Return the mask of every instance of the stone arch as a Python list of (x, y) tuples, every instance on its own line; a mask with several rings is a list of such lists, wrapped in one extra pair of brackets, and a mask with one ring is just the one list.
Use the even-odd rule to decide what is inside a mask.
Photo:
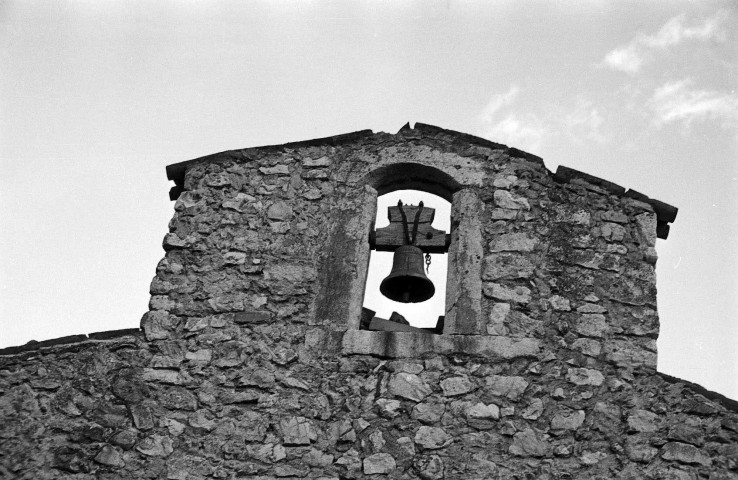
[(355, 189), (352, 197), (343, 199), (341, 206), (332, 212), (333, 223), (327, 236), (326, 252), (319, 267), (319, 292), (315, 301), (312, 320), (315, 324), (328, 326), (335, 330), (354, 330), (359, 328), (364, 296), (370, 253), (369, 240), (376, 216), (377, 196), (401, 189), (420, 190), (440, 196), (451, 203), (451, 244), (448, 251), (448, 268), (446, 294), (446, 320), (444, 333), (459, 334), (481, 334), (481, 222), (479, 216), (482, 204), (474, 189), (466, 187), (451, 175), (437, 168), (416, 162), (398, 162), (379, 167), (365, 174), (357, 184), (364, 187)]
[(411, 162), (402, 162), (380, 167), (368, 173), (365, 177), (363, 183), (370, 186), (376, 190), (378, 195), (383, 195), (390, 192), (403, 189), (424, 191), (441, 197), (450, 202), (452, 201), (453, 194), (461, 189), (462, 185), (450, 175), (436, 168), (419, 163)]
[[(397, 303), (381, 294), (380, 287), (382, 281), (390, 273), (394, 258), (394, 249), (390, 250), (385, 246), (373, 244), (370, 259), (365, 288), (364, 308), (369, 309), (362, 312), (367, 316), (371, 311), (380, 320), (374, 326), (388, 326), (388, 328), (405, 328), (381, 322), (390, 318), (392, 312), (396, 312), (404, 317), (410, 323), (410, 327), (428, 330), (438, 327), (439, 317), (445, 316), (445, 296), (447, 276), (447, 248), (441, 245), (449, 238), (451, 216), (450, 211), (451, 203), (442, 197), (424, 191), (401, 188), (377, 196), (376, 222), (373, 238), (382, 229), (390, 226), (387, 208), (396, 207), (398, 199), (405, 205), (417, 205), (421, 200), (426, 208), (431, 208), (435, 211), (432, 227), (435, 233), (441, 231), (448, 235), (436, 237), (436, 244), (431, 248), (425, 248), (421, 239), (421, 248), (424, 252), (432, 255), (430, 268), (426, 275), (434, 285), (435, 291), (431, 298), (419, 303)], [(369, 328), (372, 317), (363, 316), (362, 328)], [(409, 216), (407, 221), (412, 222), (414, 217)]]

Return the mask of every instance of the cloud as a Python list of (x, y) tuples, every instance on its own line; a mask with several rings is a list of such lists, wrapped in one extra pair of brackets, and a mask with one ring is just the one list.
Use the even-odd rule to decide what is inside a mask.
[(668, 20), (657, 32), (651, 35), (640, 33), (625, 45), (617, 47), (608, 53), (601, 63), (612, 69), (632, 74), (638, 72), (642, 65), (653, 50), (662, 50), (679, 44), (687, 40), (706, 41), (710, 40), (725, 41), (725, 33), (722, 28), (722, 23), (727, 15), (722, 11), (705, 20), (702, 24), (690, 26), (685, 24), (685, 15), (681, 14)]
[(480, 119), (484, 122), (491, 122), (495, 115), (500, 109), (513, 103), (517, 97), (519, 89), (516, 85), (512, 85), (506, 93), (493, 95), (489, 102), (480, 115)]
[(601, 128), (604, 122), (604, 118), (591, 102), (578, 97), (576, 105), (572, 110), (562, 112), (560, 107), (555, 107), (556, 113), (540, 116), (531, 112), (520, 111), (515, 105), (521, 90), (513, 84), (505, 93), (494, 94), (478, 116), (481, 125), (480, 134), (485, 138), (529, 151), (537, 151), (548, 138), (566, 136), (577, 142), (588, 140), (603, 142), (609, 138), (601, 132)]
[(604, 122), (604, 118), (590, 102), (580, 98), (574, 110), (567, 114), (563, 118), (563, 125), (570, 136), (576, 141), (581, 141), (581, 139), (589, 139), (599, 142), (603, 142), (607, 140), (607, 136), (601, 132), (601, 128)]
[(634, 73), (638, 71), (643, 62), (634, 45), (629, 45), (629, 46), (617, 48), (607, 54), (603, 61), (610, 68), (628, 73)]
[(657, 125), (663, 125), (668, 123), (679, 122), (689, 125), (694, 121), (711, 120), (721, 120), (724, 127), (738, 126), (738, 95), (731, 93), (694, 89), (690, 80), (685, 80), (669, 82), (657, 88), (648, 103), (655, 116), (654, 121)]
[(504, 143), (528, 151), (538, 151), (545, 136), (549, 133), (548, 129), (538, 117), (532, 114), (527, 114), (522, 116), (514, 114), (510, 114), (500, 121), (488, 126), (484, 132), (484, 136), (494, 141)]
[(481, 135), (493, 141), (503, 143), (527, 150), (537, 150), (547, 132), (546, 128), (541, 120), (534, 114), (522, 114), (514, 112), (508, 112), (502, 119), (500, 113), (514, 104), (518, 97), (520, 90), (516, 85), (511, 85), (509, 89), (504, 93), (493, 95), (490, 100), (480, 113), (478, 118), (481, 124)]

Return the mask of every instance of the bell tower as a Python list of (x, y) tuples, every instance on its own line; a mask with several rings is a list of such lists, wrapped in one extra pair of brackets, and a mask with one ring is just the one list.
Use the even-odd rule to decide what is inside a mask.
[[(564, 167), (552, 173), (536, 155), (457, 132), (418, 123), (391, 134), (367, 131), (291, 144), (229, 151), (169, 166), (174, 213), (151, 287), (151, 302), (138, 330), (78, 336), (0, 351), (0, 473), (13, 478), (164, 478), (181, 480), (220, 478), (410, 479), (569, 478), (737, 478), (738, 469), (738, 403), (694, 385), (657, 372), (656, 241), (667, 238), (678, 209), (611, 182)], [(371, 249), (395, 252), (381, 291), (404, 303), (442, 294), (426, 277), (424, 255), (445, 252), (448, 258), (444, 319), (432, 332), (369, 315), (363, 305)], [(448, 232), (431, 227), (434, 211), (422, 204), (390, 206), (387, 228), (375, 228), (378, 195), (410, 188), (440, 196), (452, 204)]]

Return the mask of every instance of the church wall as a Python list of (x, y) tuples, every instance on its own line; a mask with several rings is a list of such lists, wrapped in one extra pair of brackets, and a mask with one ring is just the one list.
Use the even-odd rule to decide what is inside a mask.
[[(331, 142), (231, 151), (188, 164), (151, 291), (150, 311), (142, 318), (142, 330), (19, 351), (0, 352), (1, 473), (11, 478), (160, 478), (164, 479), (241, 478), (395, 478), (399, 479), (580, 478), (738, 478), (738, 420), (735, 403), (656, 372), (657, 311), (654, 267), (658, 214), (648, 199), (596, 178), (549, 173), (539, 158), (515, 150), (436, 129), (415, 127), (395, 135), (379, 134)], [(447, 291), (447, 325), (443, 335), (359, 330), (358, 324), (368, 252), (376, 194), (408, 184), (450, 197), (454, 207), (450, 264), (458, 281)], [(403, 181), (392, 166), (409, 162), (431, 168)]]

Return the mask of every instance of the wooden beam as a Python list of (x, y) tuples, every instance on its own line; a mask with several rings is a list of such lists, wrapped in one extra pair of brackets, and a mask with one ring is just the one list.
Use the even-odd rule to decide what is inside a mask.
[[(447, 250), (447, 236), (444, 231), (435, 229), (428, 224), (418, 225), (416, 240), (414, 245), (420, 248), (425, 252), (430, 253), (445, 253)], [(404, 228), (402, 224), (392, 223), (387, 227), (381, 228), (376, 230), (374, 236), (373, 247), (378, 251), (394, 251), (399, 247), (406, 244)], [(412, 235), (412, 230), (409, 234)]]

